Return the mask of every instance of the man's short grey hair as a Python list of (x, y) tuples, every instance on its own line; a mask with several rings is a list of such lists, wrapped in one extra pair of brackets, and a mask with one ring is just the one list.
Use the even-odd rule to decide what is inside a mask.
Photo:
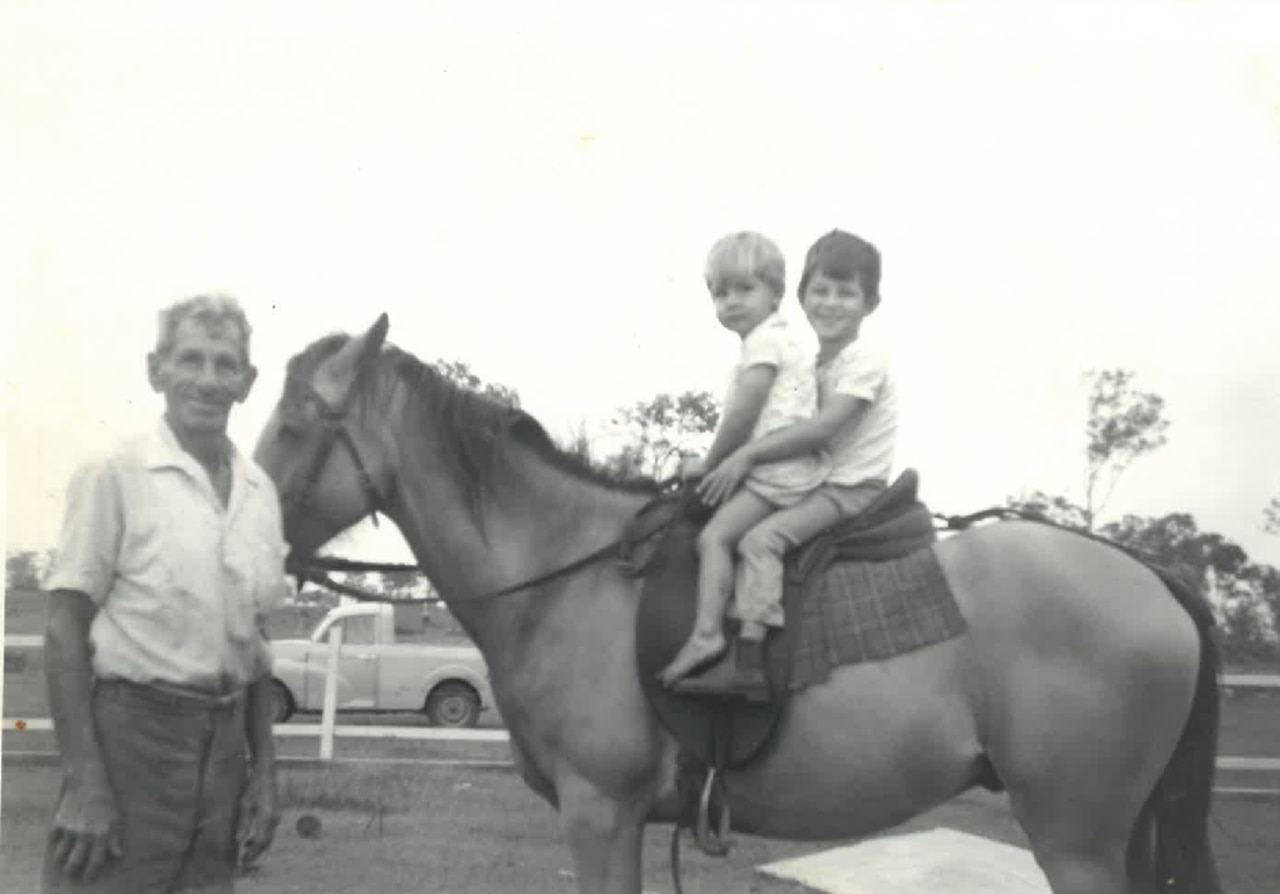
[(212, 293), (199, 295), (181, 300), (159, 312), (158, 336), (155, 351), (158, 356), (165, 357), (172, 351), (177, 330), (184, 320), (193, 319), (207, 327), (218, 328), (229, 323), (236, 326), (240, 334), (243, 358), (247, 362), (250, 355), (250, 338), (252, 329), (242, 308), (236, 299), (228, 295)]

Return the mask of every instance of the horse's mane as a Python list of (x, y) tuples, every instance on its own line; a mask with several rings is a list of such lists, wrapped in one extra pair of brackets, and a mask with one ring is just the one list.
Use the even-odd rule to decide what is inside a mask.
[[(419, 422), (438, 443), (437, 457), (445, 472), (459, 482), (474, 512), (487, 494), (496, 473), (512, 466), (512, 448), (518, 445), (529, 450), (545, 462), (581, 481), (627, 493), (656, 494), (660, 485), (652, 478), (624, 473), (595, 463), (583, 450), (568, 450), (559, 446), (533, 416), (518, 407), (495, 398), (459, 386), (433, 366), (388, 343), (375, 361), (376, 369), (360, 383), (367, 397), (380, 378), (391, 377), (407, 387), (420, 415)], [(341, 349), (352, 336), (337, 333), (317, 340), (288, 362), (283, 407), (300, 406), (304, 382), (308, 381), (318, 364)], [(367, 413), (370, 401), (362, 400), (356, 403)], [(427, 431), (412, 433), (425, 439)]]

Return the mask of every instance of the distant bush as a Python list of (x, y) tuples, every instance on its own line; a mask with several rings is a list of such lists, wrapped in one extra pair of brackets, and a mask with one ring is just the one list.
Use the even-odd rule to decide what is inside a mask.
[(294, 604), (280, 607), (266, 616), (266, 633), (270, 639), (300, 638), (307, 637), (329, 610), (329, 606), (321, 604)]

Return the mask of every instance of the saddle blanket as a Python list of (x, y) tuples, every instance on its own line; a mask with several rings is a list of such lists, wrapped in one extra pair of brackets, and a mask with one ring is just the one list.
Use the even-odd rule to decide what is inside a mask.
[(882, 562), (834, 562), (802, 583), (800, 617), (794, 631), (796, 637), (789, 686), (793, 691), (827, 681), (833, 668), (846, 664), (885, 659), (950, 639), (965, 632), (966, 624), (932, 548), (926, 547), (901, 558)]

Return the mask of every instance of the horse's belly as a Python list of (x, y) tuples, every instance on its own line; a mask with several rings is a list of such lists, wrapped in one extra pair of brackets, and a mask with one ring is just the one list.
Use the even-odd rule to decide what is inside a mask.
[(978, 779), (981, 754), (969, 693), (963, 689), (964, 637), (888, 661), (840, 668), (826, 684), (796, 694), (774, 746), (762, 762), (727, 778), (735, 828), (745, 832), (790, 839), (822, 839), (855, 836), (886, 828), (943, 802), (972, 785)]

